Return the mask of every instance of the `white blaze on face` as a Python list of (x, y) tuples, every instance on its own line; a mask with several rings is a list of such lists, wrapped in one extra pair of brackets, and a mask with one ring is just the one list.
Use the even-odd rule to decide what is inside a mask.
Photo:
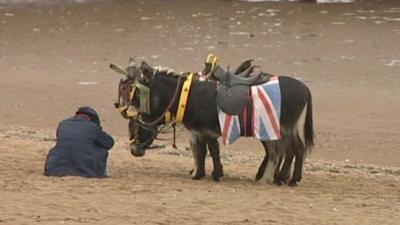
[(123, 107), (127, 106), (126, 101), (125, 103), (124, 99), (122, 95), (119, 96), (119, 100), (120, 106), (118, 107)]

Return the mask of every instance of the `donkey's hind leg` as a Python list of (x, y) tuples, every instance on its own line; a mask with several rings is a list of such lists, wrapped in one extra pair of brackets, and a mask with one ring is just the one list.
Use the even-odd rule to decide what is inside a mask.
[(206, 143), (199, 140), (196, 136), (192, 135), (191, 134), (190, 144), (193, 156), (194, 161), (195, 169), (191, 171), (191, 173), (192, 179), (196, 179), (197, 180), (203, 178), (205, 175), (205, 159), (207, 151), (206, 147)]
[(294, 145), (295, 145), (294, 152), (296, 158), (294, 167), (293, 176), (291, 180), (289, 181), (288, 185), (291, 186), (297, 186), (297, 182), (298, 182), (301, 180), (302, 176), (302, 170), (305, 154), (305, 150), (306, 150), (305, 146), (297, 132), (296, 132), (295, 136)]
[(276, 183), (280, 184), (285, 183), (287, 183), (290, 177), (291, 168), (292, 162), (294, 158), (296, 147), (294, 138), (295, 138), (293, 134), (291, 133), (287, 133), (282, 136), (281, 141), (284, 148), (285, 157), (284, 162), (276, 178)]
[(287, 183), (290, 177), (291, 165), (294, 158), (294, 154), (290, 154), (286, 153), (283, 164), (277, 176), (276, 177), (275, 182), (279, 185), (281, 185), (283, 183)]
[[(256, 175), (256, 179), (257, 181), (261, 179), (263, 177), (268, 161), (268, 154), (266, 150), (266, 154), (262, 162), (259, 167)], [(281, 166), (283, 159), (280, 155), (279, 158), (276, 171), (275, 170), (274, 179), (276, 180), (278, 178), (279, 174), (279, 169)], [(281, 183), (277, 182), (278, 185)]]
[(257, 181), (261, 179), (263, 177), (268, 161), (268, 153), (266, 150), (265, 153), (266, 153), (264, 158), (258, 169), (258, 171), (256, 175), (256, 179)]
[(219, 144), (217, 139), (211, 139), (213, 140), (209, 140), (207, 143), (208, 148), (213, 161), (213, 167), (212, 176), (214, 181), (219, 181), (221, 177), (225, 176), (224, 175), (223, 170), (223, 166), (221, 162), (220, 155), (220, 151)]
[[(260, 181), (264, 181), (270, 184), (274, 183), (274, 178), (279, 162), (279, 141), (270, 141), (268, 142), (262, 141), (262, 143), (266, 152), (266, 157), (265, 157), (263, 162), (260, 166), (259, 170), (258, 174), (262, 174), (260, 172), (260, 168), (265, 167), (264, 173), (260, 179)], [(266, 164), (265, 166), (262, 164)], [(267, 161), (266, 163), (264, 162)]]

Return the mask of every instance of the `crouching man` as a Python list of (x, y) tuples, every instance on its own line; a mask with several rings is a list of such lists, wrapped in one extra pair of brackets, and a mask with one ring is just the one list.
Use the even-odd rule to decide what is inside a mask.
[(75, 116), (61, 121), (57, 129), (57, 141), (55, 146), (48, 153), (46, 161), (44, 174), (48, 176), (65, 176), (69, 175), (73, 176), (92, 177), (102, 178), (107, 177), (106, 170), (107, 165), (108, 151), (114, 145), (114, 141), (112, 137), (104, 131), (100, 125), (100, 120), (96, 111), (90, 107), (80, 107)]

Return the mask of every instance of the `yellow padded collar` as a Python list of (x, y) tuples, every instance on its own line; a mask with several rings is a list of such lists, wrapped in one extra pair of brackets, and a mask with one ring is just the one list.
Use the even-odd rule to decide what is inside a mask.
[(183, 121), (185, 111), (189, 94), (190, 92), (191, 85), (192, 83), (193, 73), (190, 73), (184, 82), (183, 85), (180, 96), (178, 107), (177, 109), (176, 120), (177, 123), (182, 123)]

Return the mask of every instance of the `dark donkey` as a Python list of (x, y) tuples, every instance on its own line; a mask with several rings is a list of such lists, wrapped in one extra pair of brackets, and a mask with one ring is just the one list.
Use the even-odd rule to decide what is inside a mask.
[[(290, 167), (294, 156), (296, 156), (294, 173), (289, 185), (295, 185), (301, 178), (303, 161), (306, 151), (312, 147), (313, 143), (312, 108), (310, 91), (302, 82), (289, 77), (281, 76), (279, 79), (282, 97), (281, 116), (280, 120), (281, 126), (282, 139), (278, 141), (261, 142), (266, 150), (266, 155), (257, 175), (269, 183), (275, 181), (285, 183), (289, 176)], [(200, 179), (205, 176), (205, 158), (208, 146), (214, 165), (214, 169), (212, 173), (214, 180), (218, 180), (223, 175), (222, 166), (219, 156), (219, 145), (217, 140), (221, 135), (218, 119), (216, 99), (215, 100), (216, 82), (202, 82), (195, 80), (192, 84), (190, 93), (182, 123), (190, 131), (191, 137), (190, 142), (196, 167), (192, 173), (193, 179)], [(142, 87), (147, 87), (149, 92), (149, 112), (138, 112), (138, 116), (133, 119), (137, 125), (134, 134), (136, 142), (131, 145), (131, 151), (134, 156), (144, 156), (146, 149), (156, 135), (157, 127), (164, 123), (164, 118), (168, 112), (175, 116), (179, 108), (177, 99), (187, 75), (180, 75), (174, 72), (151, 67), (146, 62), (142, 62), (139, 73), (128, 79)], [(307, 104), (306, 117), (304, 126), (305, 146), (299, 136), (297, 126), (301, 113)], [(135, 93), (131, 101), (132, 107), (137, 109), (141, 108), (140, 94)], [(278, 175), (274, 175), (278, 168), (279, 158), (285, 156), (285, 161)]]

